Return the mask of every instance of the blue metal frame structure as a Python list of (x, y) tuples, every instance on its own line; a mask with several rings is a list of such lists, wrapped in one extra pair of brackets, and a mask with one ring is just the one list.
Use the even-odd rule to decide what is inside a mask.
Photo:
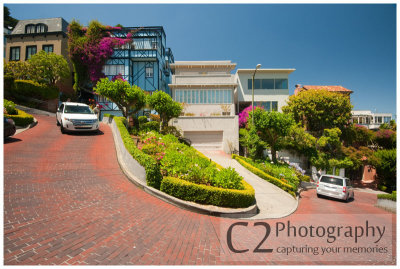
[[(119, 30), (111, 30), (111, 34), (116, 37), (125, 38), (131, 32), (134, 40), (130, 43), (126, 44), (119, 48), (115, 48), (112, 57), (106, 61), (105, 70), (112, 70), (116, 73), (108, 72), (104, 73), (110, 80), (117, 74), (115, 70), (121, 71), (122, 77), (132, 85), (136, 85), (150, 93), (159, 90), (171, 94), (168, 84), (171, 82), (171, 74), (170, 64), (175, 62), (171, 49), (166, 47), (166, 36), (162, 26), (154, 26), (150, 27), (124, 27)], [(98, 102), (104, 107), (109, 107), (111, 111), (116, 105), (110, 105), (111, 102), (98, 98)], [(152, 72), (147, 73), (146, 71), (151, 71), (152, 68)]]

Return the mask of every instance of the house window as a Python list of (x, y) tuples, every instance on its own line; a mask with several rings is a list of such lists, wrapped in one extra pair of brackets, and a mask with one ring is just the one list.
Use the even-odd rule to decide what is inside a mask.
[(52, 45), (43, 45), (42, 48), (46, 53), (50, 53), (54, 52), (54, 46)]
[(146, 78), (150, 78), (153, 77), (153, 71), (154, 73), (153, 67), (146, 67)]
[(20, 47), (11, 47), (10, 50), (10, 61), (19, 61), (20, 59)]
[(390, 123), (391, 119), (391, 117), (387, 116), (385, 116), (384, 119), (384, 123)]
[(26, 34), (35, 33), (35, 25), (31, 24), (28, 24), (27, 26), (26, 24), (25, 31)]
[(157, 49), (157, 41), (152, 41), (152, 49)]
[(219, 90), (221, 89), (213, 90), (206, 90), (200, 89), (198, 90), (175, 90), (174, 100), (181, 103), (194, 104), (232, 104), (232, 90)]
[[(254, 79), (254, 89), (288, 89), (288, 80), (286, 79)], [(248, 89), (251, 90), (252, 90), (252, 79), (248, 79)]]
[(273, 101), (272, 104), (272, 111), (278, 111), (278, 102), (277, 101)]
[(375, 118), (375, 123), (382, 123), (382, 117), (380, 116), (376, 117)]
[(27, 46), (26, 49), (26, 60), (28, 60), (35, 54), (36, 54), (37, 51), (37, 47), (35, 46)]
[(47, 28), (45, 24), (39, 23), (41, 24), (37, 24), (36, 27), (36, 33), (42, 33), (47, 32)]
[(119, 74), (123, 75), (121, 76), (125, 75), (125, 66), (123, 65), (105, 65), (103, 69), (103, 73), (107, 76), (115, 76)]

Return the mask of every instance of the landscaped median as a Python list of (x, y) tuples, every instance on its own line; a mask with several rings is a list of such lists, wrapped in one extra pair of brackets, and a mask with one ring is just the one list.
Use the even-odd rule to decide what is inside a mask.
[(31, 115), (21, 110), (15, 108), (15, 104), (11, 101), (4, 99), (4, 109), (5, 107), (7, 113), (4, 116), (13, 120), (16, 126), (24, 127), (34, 122), (34, 117)]
[[(207, 211), (215, 207), (206, 207), (213, 206), (221, 207), (221, 210), (215, 210), (220, 213), (256, 214), (255, 193), (253, 187), (246, 182), (231, 168), (224, 168), (216, 164), (193, 148), (179, 142), (177, 138), (171, 134), (165, 135), (154, 132), (141, 132), (140, 143), (136, 146), (125, 126), (125, 118), (121, 117), (113, 117), (113, 119), (122, 139), (124, 146), (131, 156), (135, 160), (144, 168), (147, 186), (151, 187), (150, 192), (154, 194), (159, 194), (164, 193), (163, 196), (170, 196), (176, 197), (171, 201), (183, 200), (188, 201), (187, 205), (193, 205), (198, 208), (204, 205)], [(193, 203), (200, 204), (197, 206)], [(103, 115), (107, 117), (110, 115)], [(209, 212), (213, 214), (216, 212)]]
[(261, 170), (261, 168), (257, 167), (254, 166), (254, 163), (250, 164), (251, 160), (247, 158), (234, 154), (232, 154), (232, 158), (238, 161), (240, 164), (251, 172), (265, 180), (273, 184), (287, 192), (293, 196), (296, 197), (296, 193), (297, 189), (298, 188), (293, 185), (289, 184), (277, 178), (272, 176)]
[(394, 191), (390, 194), (378, 194), (377, 197), (377, 202), (376, 206), (384, 209), (391, 212), (396, 213), (396, 203), (397, 199), (396, 195), (396, 191)]

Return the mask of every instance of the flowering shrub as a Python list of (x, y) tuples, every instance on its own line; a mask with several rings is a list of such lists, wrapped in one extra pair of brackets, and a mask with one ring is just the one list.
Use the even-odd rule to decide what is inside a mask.
[(138, 149), (140, 149), (145, 153), (153, 157), (158, 163), (164, 158), (165, 154), (166, 146), (164, 142), (160, 141), (162, 139), (155, 136), (151, 136), (143, 140), (142, 143), (143, 145)]
[(127, 34), (126, 38), (120, 38), (112, 35), (110, 31), (113, 30), (121, 30), (121, 27), (104, 26), (96, 21), (91, 21), (88, 28), (82, 27), (77, 21), (72, 21), (68, 28), (68, 42), (69, 56), (72, 61), (76, 75), (74, 88), (75, 90), (84, 83), (85, 76), (89, 78), (94, 86), (99, 80), (105, 76), (102, 70), (107, 59), (112, 56), (114, 49), (132, 41), (132, 33)]
[[(239, 127), (242, 128), (247, 127), (247, 123), (249, 115), (249, 112), (252, 111), (252, 106), (250, 106), (246, 108), (241, 112), (239, 114)], [(261, 107), (257, 107), (261, 109), (264, 109)], [(254, 109), (257, 108), (255, 105), (254, 108)]]
[(375, 134), (375, 140), (378, 144), (380, 146), (385, 149), (389, 149), (397, 147), (396, 146), (396, 132), (392, 131), (394, 130), (386, 129), (379, 129)]

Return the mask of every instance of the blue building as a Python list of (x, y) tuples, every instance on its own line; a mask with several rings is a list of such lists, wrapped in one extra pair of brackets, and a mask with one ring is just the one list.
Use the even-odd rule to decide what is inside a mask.
[[(124, 27), (120, 30), (112, 30), (112, 34), (117, 37), (126, 38), (128, 33), (133, 33), (133, 41), (115, 49), (111, 58), (107, 60), (106, 64), (103, 71), (106, 76), (110, 79), (119, 74), (132, 85), (135, 84), (145, 91), (150, 93), (159, 90), (171, 94), (168, 84), (171, 83), (171, 73), (170, 64), (175, 62), (171, 49), (166, 47), (166, 36), (162, 26), (154, 27)], [(97, 100), (103, 107), (101, 112), (120, 115), (118, 107), (101, 96), (97, 96)]]

